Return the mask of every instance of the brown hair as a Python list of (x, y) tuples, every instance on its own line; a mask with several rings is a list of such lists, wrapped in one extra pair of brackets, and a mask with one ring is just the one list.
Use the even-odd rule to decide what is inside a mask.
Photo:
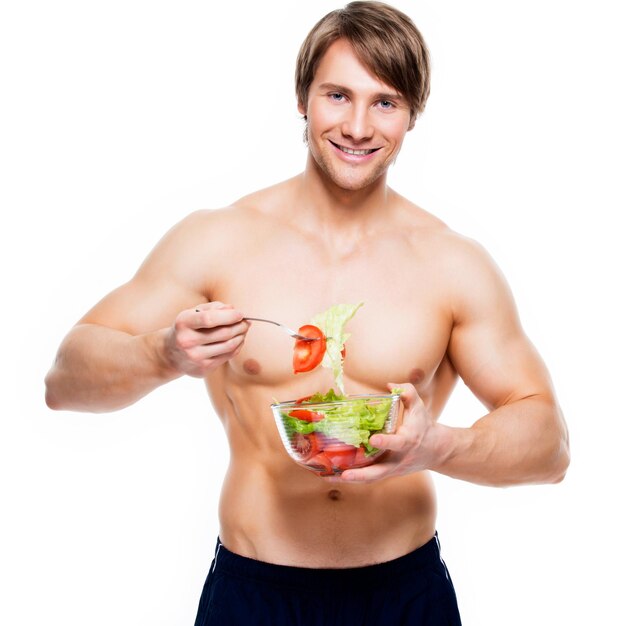
[(319, 63), (331, 44), (342, 38), (349, 41), (361, 62), (380, 80), (396, 89), (407, 101), (411, 110), (409, 129), (413, 127), (415, 119), (423, 110), (430, 91), (430, 61), (429, 52), (420, 33), (410, 18), (399, 10), (385, 3), (376, 1), (355, 1), (347, 4), (343, 9), (335, 10), (327, 14), (312, 28), (302, 45), (298, 54), (295, 75), (295, 84), (297, 99), (306, 109), (309, 88), (313, 80)]

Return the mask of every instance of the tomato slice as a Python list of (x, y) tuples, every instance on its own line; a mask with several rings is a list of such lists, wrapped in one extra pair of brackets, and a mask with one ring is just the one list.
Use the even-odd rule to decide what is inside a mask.
[(354, 463), (355, 467), (362, 467), (366, 465), (371, 464), (374, 460), (374, 455), (367, 456), (365, 453), (365, 447), (361, 446), (357, 448), (356, 455)]
[(320, 475), (333, 475), (333, 466), (331, 461), (327, 455), (323, 452), (320, 452), (307, 461), (305, 462), (309, 465), (320, 471)]
[(331, 462), (333, 466), (342, 471), (351, 467), (356, 463), (358, 447), (342, 443), (331, 443), (324, 448), (323, 452)]
[(295, 432), (291, 442), (291, 445), (295, 452), (298, 456), (300, 461), (305, 461), (316, 455), (319, 450), (318, 440), (315, 433), (304, 434)]
[(295, 399), (295, 404), (300, 404), (307, 400), (308, 400), (313, 396), (309, 395), (307, 396), (305, 396), (296, 400)]
[(324, 414), (319, 413), (315, 412), (305, 409), (296, 409), (289, 412), (289, 416), (305, 421), (310, 422), (316, 422), (321, 420), (324, 418)]
[(344, 343), (342, 350), (341, 351), (341, 355), (342, 359), (345, 359), (346, 357), (346, 347)]
[(304, 325), (299, 329), (298, 333), (309, 338), (315, 338), (315, 341), (309, 341), (298, 339), (295, 341), (293, 357), (293, 369), (294, 373), (307, 372), (312, 370), (320, 364), (326, 350), (326, 338), (322, 331), (317, 327), (312, 325)]

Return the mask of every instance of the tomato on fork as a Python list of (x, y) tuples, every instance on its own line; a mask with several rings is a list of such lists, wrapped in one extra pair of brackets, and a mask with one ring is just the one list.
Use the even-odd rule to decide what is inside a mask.
[(307, 372), (312, 370), (320, 364), (326, 350), (326, 338), (324, 334), (318, 327), (311, 325), (304, 325), (298, 330), (298, 334), (315, 340), (311, 341), (300, 339), (295, 340), (293, 359), (293, 369), (294, 373)]

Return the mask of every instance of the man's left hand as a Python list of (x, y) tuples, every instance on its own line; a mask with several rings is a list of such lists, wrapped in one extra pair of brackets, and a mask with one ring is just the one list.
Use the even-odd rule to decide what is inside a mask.
[(399, 388), (403, 390), (400, 396), (404, 411), (401, 424), (394, 434), (375, 434), (369, 440), (373, 446), (389, 452), (385, 459), (377, 461), (374, 465), (357, 469), (346, 470), (337, 478), (328, 479), (349, 482), (371, 482), (393, 476), (399, 476), (432, 468), (442, 462), (446, 456), (446, 441), (449, 437), (449, 427), (437, 423), (429, 414), (415, 387), (411, 383), (397, 384), (388, 383), (389, 389)]

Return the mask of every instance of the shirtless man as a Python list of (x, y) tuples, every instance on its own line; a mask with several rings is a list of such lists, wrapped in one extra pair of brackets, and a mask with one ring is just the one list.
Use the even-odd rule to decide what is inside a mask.
[[(185, 374), (203, 379), (230, 441), (230, 462), (220, 500), (220, 539), (202, 596), (196, 624), (460, 624), (456, 600), (435, 536), (436, 502), (429, 470), (483, 485), (559, 482), (569, 465), (568, 436), (548, 372), (521, 327), (510, 290), (487, 252), (387, 186), (386, 176), (429, 93), (429, 61), (423, 39), (408, 17), (381, 2), (353, 2), (342, 10), (329, 13), (311, 31), (299, 54), (296, 81), (299, 111), (306, 119), (307, 164), (304, 173), (242, 198), (227, 208), (193, 212), (165, 235), (133, 277), (94, 306), (69, 333), (46, 380), (50, 408), (80, 411), (113, 411), (128, 406), (157, 387)], [(322, 478), (294, 464), (283, 449), (270, 409), (271, 398), (288, 399), (326, 390), (334, 384), (327, 369), (292, 375), (292, 342), (273, 327), (243, 321), (244, 314), (277, 320), (296, 328), (335, 303), (365, 303), (347, 327), (346, 389), (348, 393), (387, 393), (389, 383), (403, 387), (404, 417), (396, 434), (372, 437), (371, 443), (391, 452), (374, 466), (346, 471), (338, 478)], [(437, 421), (459, 376), (490, 411), (469, 428), (450, 428)]]

